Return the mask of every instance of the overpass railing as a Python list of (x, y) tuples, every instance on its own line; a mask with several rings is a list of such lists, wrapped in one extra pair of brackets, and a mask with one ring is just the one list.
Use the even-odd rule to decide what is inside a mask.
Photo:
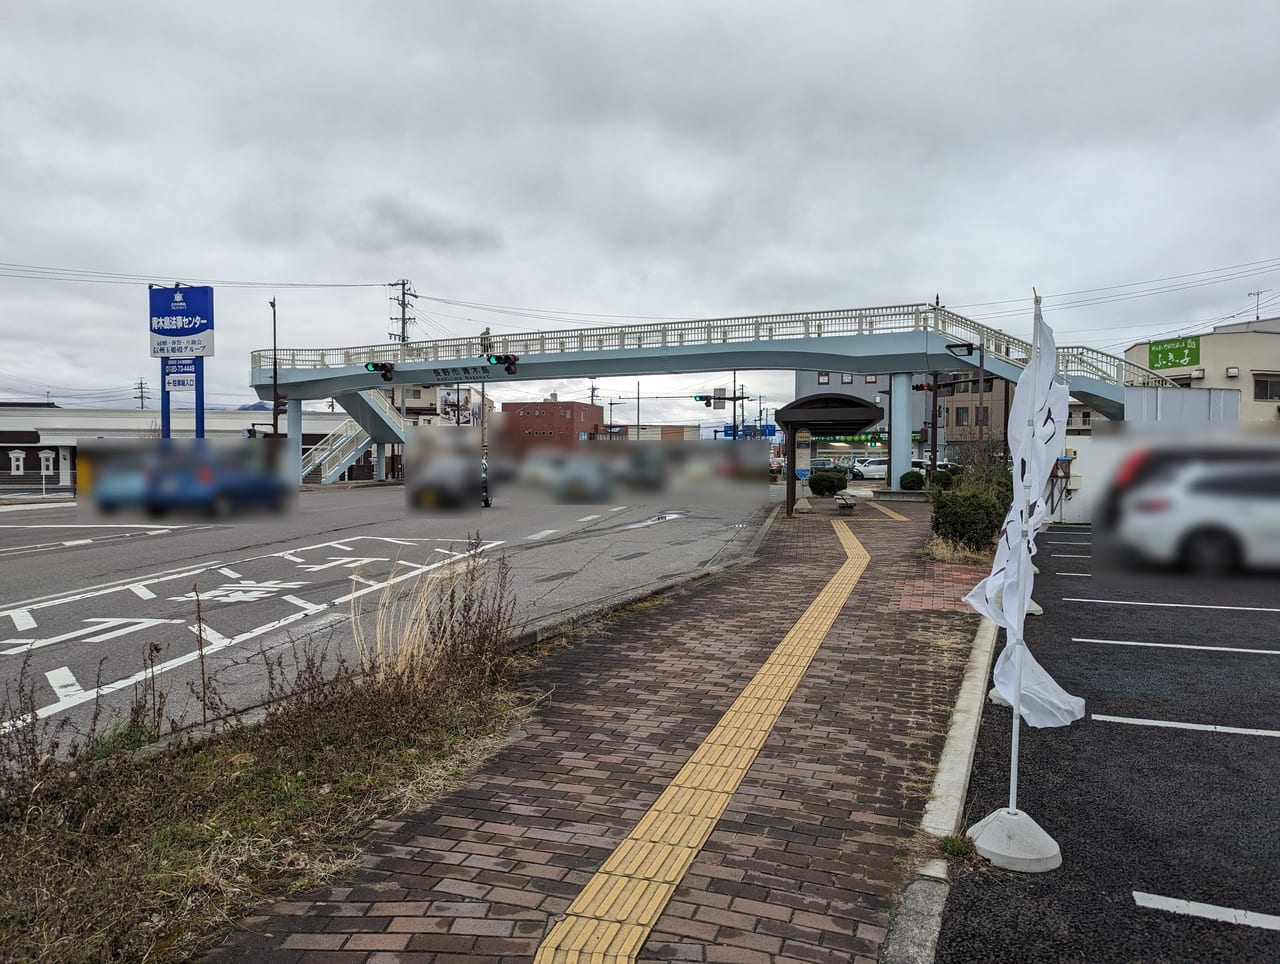
[[(723, 345), (767, 341), (932, 330), (954, 340), (982, 344), (987, 355), (1023, 367), (1030, 354), (1030, 343), (942, 308), (924, 304), (903, 305), (708, 319), (515, 334), (467, 337), (325, 349), (281, 349), (276, 353), (281, 366), (292, 368), (352, 367), (371, 362), (431, 362), (478, 358), (490, 353), (511, 353), (522, 357), (549, 354)], [(1121, 385), (1174, 385), (1172, 381), (1119, 358), (1087, 347), (1059, 348), (1059, 363), (1063, 374), (1085, 374)], [(257, 370), (272, 367), (272, 350), (253, 351), (250, 365)]]

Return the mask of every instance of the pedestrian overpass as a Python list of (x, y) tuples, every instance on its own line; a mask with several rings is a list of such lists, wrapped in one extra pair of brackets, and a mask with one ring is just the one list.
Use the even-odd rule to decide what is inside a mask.
[[(279, 392), (286, 398), (291, 473), (300, 480), (312, 475), (331, 483), (373, 445), (381, 468), (386, 445), (405, 442), (406, 425), (381, 390), (391, 385), (499, 384), (516, 381), (759, 370), (810, 370), (890, 375), (890, 485), (909, 467), (911, 430), (909, 405), (911, 373), (984, 368), (991, 375), (1014, 381), (1030, 357), (1030, 343), (937, 306), (918, 304), (710, 319), (381, 344), (342, 348), (278, 349), (252, 352), (251, 385), (264, 401), (272, 398), (273, 361), (278, 363)], [(1125, 387), (1175, 386), (1170, 379), (1110, 354), (1082, 346), (1062, 346), (1057, 349), (1059, 374), (1067, 381), (1072, 395), (1112, 419), (1123, 419)], [(303, 460), (301, 452), (302, 401), (333, 398), (350, 417)], [(489, 353), (519, 356), (517, 375), (486, 363)], [(395, 364), (390, 383), (364, 367), (369, 362)], [(955, 354), (947, 348), (961, 343), (975, 347), (971, 355)]]

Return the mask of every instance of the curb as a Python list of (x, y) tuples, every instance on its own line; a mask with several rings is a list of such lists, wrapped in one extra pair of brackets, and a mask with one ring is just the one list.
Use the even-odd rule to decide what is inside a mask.
[[(978, 732), (997, 634), (997, 626), (983, 617), (975, 634), (968, 663), (953, 710), (931, 793), (921, 823), (921, 830), (938, 839), (955, 834), (959, 828), (975, 753)], [(941, 857), (926, 861), (918, 870), (916, 879), (907, 887), (902, 905), (892, 920), (880, 958), (881, 964), (928, 964), (933, 961), (947, 895), (949, 891), (947, 861)]]

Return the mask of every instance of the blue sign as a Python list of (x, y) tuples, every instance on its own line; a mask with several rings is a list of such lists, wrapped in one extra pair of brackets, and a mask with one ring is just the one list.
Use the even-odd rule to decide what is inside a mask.
[(762, 427), (763, 434), (767, 437), (772, 438), (777, 436), (777, 426), (773, 424), (767, 424)]
[(154, 288), (149, 291), (151, 356), (188, 358), (212, 356), (214, 352), (213, 288), (208, 286), (196, 287)]

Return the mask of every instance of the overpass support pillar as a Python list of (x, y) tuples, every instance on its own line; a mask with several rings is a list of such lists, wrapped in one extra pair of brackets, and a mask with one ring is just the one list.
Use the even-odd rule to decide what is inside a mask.
[(297, 398), (289, 398), (287, 402), (286, 417), (287, 448), (286, 457), (289, 473), (288, 478), (293, 479), (296, 485), (301, 485), (302, 481), (302, 400)]
[(377, 442), (375, 446), (375, 480), (380, 481), (385, 481), (386, 477), (386, 443)]
[(912, 449), (911, 444), (912, 431), (911, 408), (912, 373), (894, 373), (890, 379), (890, 463), (885, 487), (895, 490), (900, 489), (900, 477), (911, 468)]

